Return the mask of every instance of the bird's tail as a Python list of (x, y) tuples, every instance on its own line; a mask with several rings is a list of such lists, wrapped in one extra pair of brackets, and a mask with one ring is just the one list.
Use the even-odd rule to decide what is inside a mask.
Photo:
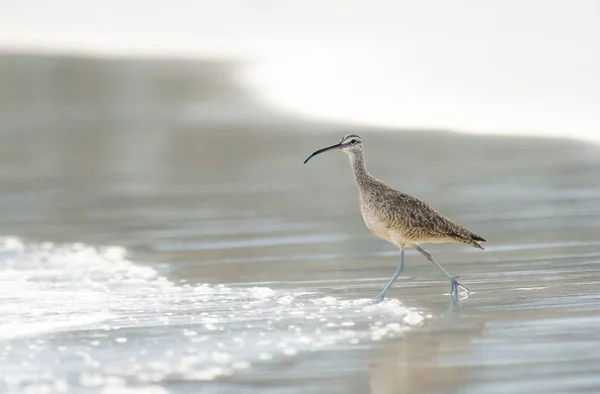
[(484, 248), (481, 244), (481, 243), (486, 241), (482, 239), (483, 240), (480, 240), (470, 239), (465, 242), (465, 243), (469, 245), (479, 249), (484, 250)]
[(451, 236), (455, 241), (469, 245), (479, 249), (484, 250), (484, 247), (480, 244), (487, 241), (484, 238), (474, 233), (469, 231), (468, 234), (462, 235), (457, 234), (453, 233)]

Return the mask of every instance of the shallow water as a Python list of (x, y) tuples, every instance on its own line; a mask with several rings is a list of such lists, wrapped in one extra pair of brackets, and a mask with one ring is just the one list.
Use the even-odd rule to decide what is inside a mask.
[[(600, 290), (600, 152), (596, 147), (568, 141), (515, 138), (472, 137), (447, 133), (362, 130), (290, 120), (264, 113), (253, 122), (234, 119), (195, 123), (148, 112), (144, 127), (121, 120), (32, 118), (26, 127), (4, 123), (0, 148), (0, 216), (0, 349), (0, 392), (148, 393), (264, 393), (469, 393), (596, 392), (600, 386)], [(305, 166), (301, 162), (313, 150), (336, 141), (343, 134), (359, 131), (365, 140), (369, 170), (392, 186), (428, 200), (446, 214), (488, 239), (485, 253), (459, 244), (427, 246), (440, 263), (473, 291), (470, 296), (455, 303), (445, 294), (451, 286), (423, 257), (409, 250), (406, 269), (384, 303), (374, 306), (369, 300), (383, 287), (398, 262), (398, 251), (369, 233), (358, 213), (356, 189), (345, 156), (339, 152), (317, 157)]]

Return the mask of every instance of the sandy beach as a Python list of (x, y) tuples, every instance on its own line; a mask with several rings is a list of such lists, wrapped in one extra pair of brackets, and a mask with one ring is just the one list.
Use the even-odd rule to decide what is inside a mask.
[[(445, 131), (379, 129), (317, 122), (270, 110), (235, 80), (236, 65), (197, 61), (136, 61), (7, 55), (0, 56), (0, 78), (7, 83), (0, 93), (0, 287), (0, 392), (145, 393), (489, 393), (592, 393), (600, 389), (600, 150), (596, 145), (563, 139), (475, 136)], [(370, 300), (383, 287), (399, 262), (399, 250), (368, 232), (358, 211), (356, 187), (345, 154), (329, 153), (302, 164), (307, 155), (349, 133), (360, 134), (365, 143), (367, 165), (371, 173), (393, 187), (423, 199), (488, 240), (485, 252), (461, 245), (425, 245), (440, 263), (473, 291), (469, 297), (456, 303), (447, 296), (450, 285), (420, 254), (407, 252), (406, 269), (382, 305), (371, 305)]]

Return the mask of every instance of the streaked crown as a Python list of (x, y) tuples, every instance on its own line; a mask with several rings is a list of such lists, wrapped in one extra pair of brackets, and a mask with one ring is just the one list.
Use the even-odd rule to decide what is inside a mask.
[(362, 140), (361, 137), (355, 134), (349, 134), (341, 138), (340, 143), (344, 146), (356, 146), (362, 144)]

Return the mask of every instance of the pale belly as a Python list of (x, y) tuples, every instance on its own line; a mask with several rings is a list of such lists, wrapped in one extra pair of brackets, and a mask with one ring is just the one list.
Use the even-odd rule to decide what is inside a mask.
[(396, 229), (390, 228), (389, 224), (382, 218), (377, 215), (367, 212), (366, 212), (361, 209), (362, 216), (365, 223), (371, 232), (383, 239), (396, 245), (400, 247), (413, 243), (403, 235), (400, 231)]

